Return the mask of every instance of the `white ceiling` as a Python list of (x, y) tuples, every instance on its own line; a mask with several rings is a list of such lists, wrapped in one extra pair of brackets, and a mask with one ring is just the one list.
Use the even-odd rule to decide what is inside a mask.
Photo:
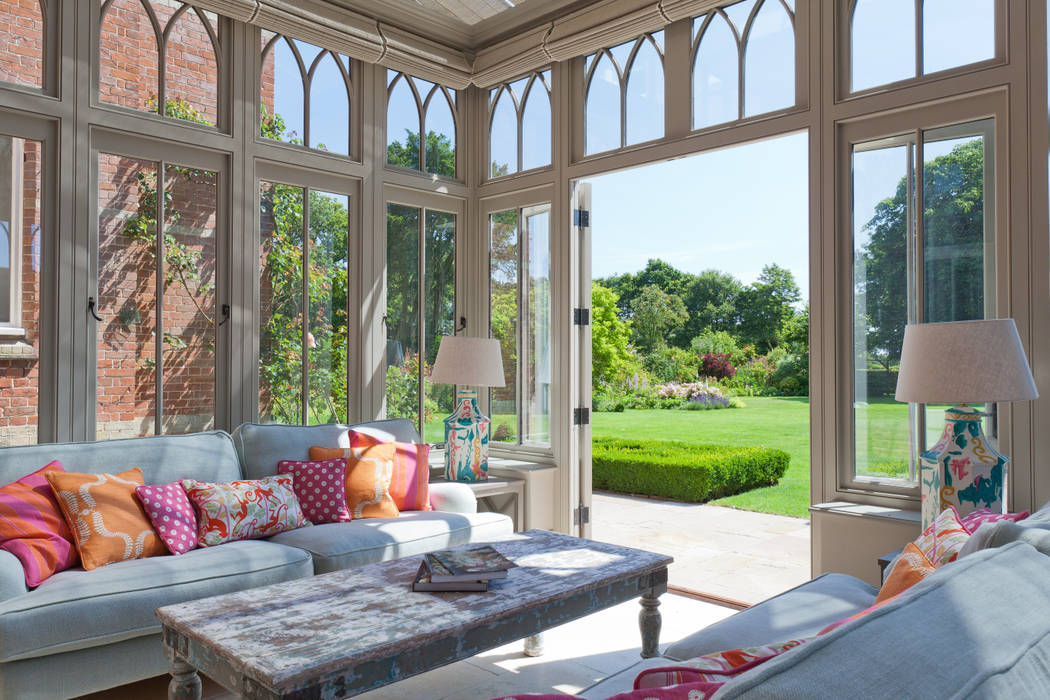
[(529, 0), (412, 0), (425, 9), (445, 14), (454, 19), (471, 26), (500, 13), (511, 9), (528, 1)]

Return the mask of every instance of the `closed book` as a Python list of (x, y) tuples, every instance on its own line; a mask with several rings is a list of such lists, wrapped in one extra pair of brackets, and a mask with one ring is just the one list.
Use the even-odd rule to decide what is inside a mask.
[(434, 581), (485, 580), (504, 578), (508, 577), (508, 570), (517, 566), (488, 544), (471, 547), (451, 550), (444, 550), (428, 553), (426, 557)]
[(488, 590), (488, 581), (479, 580), (451, 582), (434, 582), (431, 578), (430, 570), (424, 560), (420, 565), (412, 585), (412, 590), (418, 592), (483, 592)]

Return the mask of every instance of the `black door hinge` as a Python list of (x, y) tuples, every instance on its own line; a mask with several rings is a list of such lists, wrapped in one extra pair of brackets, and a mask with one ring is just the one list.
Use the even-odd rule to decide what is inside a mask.
[(590, 421), (590, 409), (585, 407), (582, 407), (573, 409), (573, 425), (587, 425)]
[(573, 220), (574, 226), (584, 228), (590, 227), (590, 219), (588, 210), (574, 209)]
[(573, 324), (577, 326), (585, 326), (590, 325), (590, 310), (587, 308), (575, 308), (573, 311)]
[(573, 524), (577, 526), (590, 523), (590, 506), (580, 506), (573, 510)]

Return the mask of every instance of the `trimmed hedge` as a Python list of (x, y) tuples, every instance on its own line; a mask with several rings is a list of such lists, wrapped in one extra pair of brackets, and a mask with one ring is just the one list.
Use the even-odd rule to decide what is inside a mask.
[(740, 447), (717, 445), (704, 445), (667, 441), (602, 438), (594, 440), (592, 448), (592, 483), (594, 489), (653, 496), (681, 501), (698, 503), (739, 493), (758, 487), (775, 485), (788, 469), (790, 455), (782, 450), (760, 447)]

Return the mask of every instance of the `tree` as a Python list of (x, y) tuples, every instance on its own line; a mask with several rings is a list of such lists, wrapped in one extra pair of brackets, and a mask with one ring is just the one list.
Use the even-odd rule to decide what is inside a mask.
[(631, 357), (628, 347), (630, 332), (628, 325), (619, 317), (616, 293), (596, 282), (592, 282), (591, 314), (592, 344), (592, 382), (595, 388), (613, 383), (621, 378), (623, 370), (630, 364)]
[(740, 282), (730, 274), (708, 269), (698, 275), (688, 275), (684, 281), (682, 298), (690, 318), (678, 338), (680, 346), (685, 347), (705, 330), (732, 332), (736, 330), (738, 320), (736, 302), (743, 288)]
[(691, 276), (678, 270), (664, 261), (657, 259), (649, 259), (645, 268), (637, 273), (627, 273), (612, 276), (603, 280), (597, 280), (604, 286), (614, 291), (619, 297), (618, 305), (622, 318), (630, 318), (632, 306), (637, 297), (646, 286), (654, 285), (668, 294), (681, 296), (685, 283)]
[[(456, 154), (455, 147), (447, 136), (430, 130), (426, 135), (425, 151), (426, 172), (453, 177), (456, 173)], [(416, 170), (420, 169), (419, 133), (406, 129), (404, 143), (396, 141), (388, 145), (387, 160), (389, 164)]]
[(666, 346), (668, 337), (673, 337), (690, 318), (680, 297), (666, 292), (654, 283), (644, 287), (632, 303), (631, 310), (636, 342), (638, 346), (647, 352)]
[(754, 283), (742, 290), (737, 299), (737, 309), (740, 321), (738, 333), (741, 344), (754, 344), (763, 354), (781, 342), (781, 332), (785, 323), (795, 312), (794, 306), (802, 297), (792, 274), (789, 270), (775, 264), (764, 266), (762, 273)]

